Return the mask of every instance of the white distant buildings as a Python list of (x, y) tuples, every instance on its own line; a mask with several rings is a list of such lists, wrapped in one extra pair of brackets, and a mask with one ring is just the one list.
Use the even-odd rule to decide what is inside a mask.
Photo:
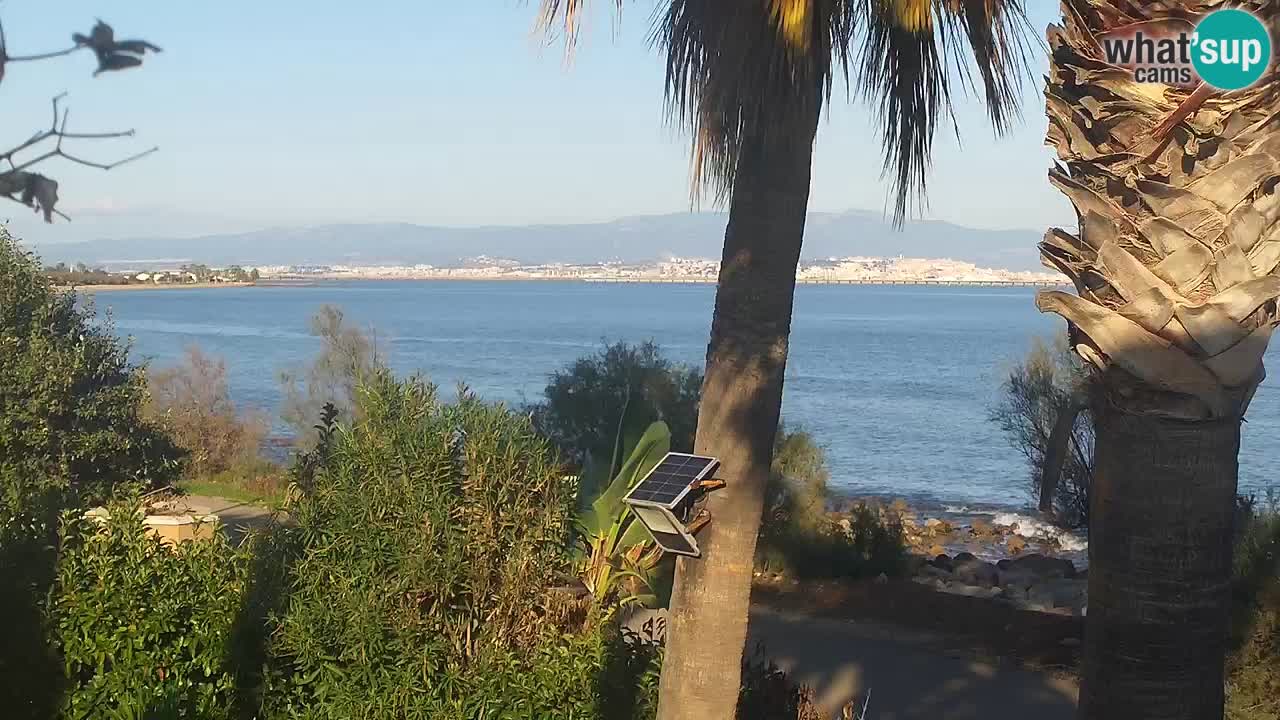
[[(344, 265), (324, 266), (274, 266), (257, 268), (263, 277), (304, 277), (347, 279), (442, 279), (509, 280), (530, 279), (635, 282), (715, 282), (719, 273), (719, 260), (693, 258), (672, 258), (654, 263), (537, 264), (522, 265), (514, 261), (482, 257), (471, 259), (459, 267), (438, 267), (427, 264), (371, 266)], [(980, 268), (973, 263), (944, 259), (849, 257), (804, 262), (798, 270), (797, 279), (802, 282), (867, 283), (897, 282), (1056, 283), (1063, 281), (1060, 276), (1042, 272), (1027, 272)]]

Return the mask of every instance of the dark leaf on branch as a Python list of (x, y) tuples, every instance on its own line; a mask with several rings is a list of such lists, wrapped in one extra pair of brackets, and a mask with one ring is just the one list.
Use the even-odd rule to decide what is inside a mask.
[(40, 174), (19, 171), (0, 174), (0, 194), (30, 207), (43, 214), (46, 222), (52, 222), (52, 218), (58, 198), (58, 182)]
[(51, 223), (53, 214), (58, 198), (57, 192), (58, 186), (57, 182), (42, 175), (30, 173), (21, 200), (25, 204), (32, 207), (42, 213), (46, 222)]
[(112, 27), (99, 19), (91, 31), (90, 41), (97, 47), (104, 47), (114, 43), (114, 33)]
[(122, 70), (143, 64), (141, 57), (148, 52), (160, 52), (162, 48), (143, 40), (127, 40), (115, 41), (112, 27), (99, 20), (88, 36), (78, 33), (72, 35), (73, 41), (79, 46), (90, 47), (98, 58), (99, 67), (95, 75), (108, 71)]
[(99, 69), (94, 72), (95, 76), (103, 72), (121, 70), (142, 65), (142, 60), (136, 56), (118, 54), (104, 56), (99, 59)]
[(141, 55), (145, 54), (148, 51), (157, 53), (163, 50), (159, 47), (144, 40), (127, 40), (116, 43), (116, 47), (119, 51)]
[(17, 199), (15, 196), (24, 190), (26, 185), (28, 173), (20, 172), (7, 172), (0, 175), (0, 195), (8, 196), (12, 199)]

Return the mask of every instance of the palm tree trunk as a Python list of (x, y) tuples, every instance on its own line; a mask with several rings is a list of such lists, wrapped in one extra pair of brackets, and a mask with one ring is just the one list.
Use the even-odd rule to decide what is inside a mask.
[(1103, 399), (1095, 402), (1097, 462), (1091, 501), (1089, 600), (1079, 717), (1085, 720), (1222, 720), (1224, 697), (1224, 653), (1226, 647), (1232, 561), (1232, 531), (1240, 421), (1190, 422), (1127, 414)]
[(701, 559), (679, 558), (660, 687), (659, 720), (731, 720), (737, 704), (747, 624), (754, 553), (780, 413), (796, 276), (805, 225), (817, 111), (797, 123), (797, 127), (772, 127), (769, 136), (747, 134), (739, 159), (720, 272), (696, 437), (696, 452), (720, 458), (727, 487), (711, 495), (708, 506), (713, 520), (698, 536), (704, 554)]
[[(1079, 214), (1078, 231), (1051, 230), (1041, 245), (1042, 258), (1072, 279), (1078, 293), (1043, 292), (1036, 303), (1067, 319), (1073, 348), (1102, 376), (1101, 400), (1094, 400), (1097, 459), (1091, 492), (1089, 609), (1080, 717), (1086, 719), (1221, 719), (1223, 711), (1223, 674), (1240, 423), (1264, 375), (1263, 356), (1280, 319), (1280, 113), (1280, 76), (1273, 74), (1251, 88), (1230, 93), (1138, 82), (1132, 71), (1108, 62), (1104, 44), (1138, 32), (1173, 40), (1192, 32), (1201, 17), (1227, 5), (1217, 0), (1146, 2), (1063, 0), (1063, 24), (1049, 28), (1050, 68), (1046, 90), (1050, 142), (1061, 161), (1050, 172), (1051, 181), (1069, 197)], [(1238, 5), (1275, 25), (1280, 7), (1274, 0), (1242, 0)]]

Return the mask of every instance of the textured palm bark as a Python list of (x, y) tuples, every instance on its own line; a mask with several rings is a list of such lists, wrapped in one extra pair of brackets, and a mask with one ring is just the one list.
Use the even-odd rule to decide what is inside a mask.
[[(1103, 39), (1144, 30), (1148, 35), (1192, 27), (1207, 12), (1228, 6), (1219, 0), (1064, 0), (1062, 25), (1050, 28), (1051, 68), (1046, 90), (1050, 142), (1062, 162), (1049, 175), (1080, 213), (1078, 231), (1051, 230), (1041, 245), (1042, 259), (1072, 278), (1078, 295), (1047, 291), (1036, 299), (1041, 311), (1060, 313), (1068, 322), (1073, 348), (1102, 375), (1094, 402), (1097, 462), (1091, 499), (1090, 596), (1079, 717), (1090, 720), (1220, 720), (1223, 710), (1223, 669), (1240, 421), (1265, 374), (1262, 359), (1277, 322), (1280, 293), (1280, 92), (1274, 71), (1255, 87), (1226, 95), (1212, 90), (1136, 83), (1130, 70), (1106, 62)], [(1241, 5), (1274, 23), (1280, 2), (1245, 0)]]
[(1091, 498), (1089, 597), (1080, 716), (1092, 720), (1220, 720), (1223, 716), (1223, 680), (1232, 569), (1232, 530), (1240, 424), (1237, 420), (1193, 423), (1125, 413), (1102, 398), (1093, 407), (1098, 426), (1096, 471)]
[(737, 702), (747, 625), (754, 554), (781, 406), (796, 276), (806, 219), (813, 143), (817, 124), (817, 112), (802, 126), (771, 134), (772, 142), (746, 143), (740, 157), (723, 252), (697, 430), (696, 452), (721, 459), (720, 477), (727, 480), (727, 487), (711, 494), (707, 505), (713, 520), (698, 536), (703, 558), (679, 558), (660, 687), (659, 720), (731, 720)]

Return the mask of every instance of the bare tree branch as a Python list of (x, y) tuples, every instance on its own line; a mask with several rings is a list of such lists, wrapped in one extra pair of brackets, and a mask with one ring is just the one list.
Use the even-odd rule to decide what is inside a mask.
[[(35, 133), (25, 141), (0, 154), (0, 164), (7, 163), (8, 169), (0, 172), (0, 197), (27, 206), (42, 214), (48, 223), (56, 215), (70, 221), (70, 217), (54, 208), (58, 200), (58, 183), (45, 175), (27, 170), (45, 161), (59, 157), (80, 165), (106, 171), (140, 159), (157, 151), (155, 147), (112, 162), (97, 162), (63, 150), (65, 140), (93, 139), (98, 140), (133, 137), (135, 131), (78, 133), (69, 131), (69, 108), (60, 108), (60, 101), (67, 95), (63, 92), (52, 99), (50, 128)], [(0, 82), (9, 62), (37, 61), (69, 55), (81, 49), (92, 50), (98, 61), (98, 68), (94, 75), (140, 66), (146, 54), (160, 52), (162, 48), (143, 40), (116, 40), (113, 28), (99, 19), (87, 35), (76, 33), (72, 35), (74, 45), (69, 49), (24, 56), (9, 56), (3, 24), (0, 22)], [(14, 159), (17, 154), (30, 150), (51, 139), (55, 140), (53, 148), (19, 162)]]
[(24, 62), (44, 60), (69, 55), (79, 50), (83, 49), (83, 46), (74, 46), (63, 50), (33, 55), (19, 56), (5, 56), (6, 62)]
[[(10, 201), (29, 207), (26, 203), (22, 202), (22, 200), (16, 197), (0, 193), (0, 199), (10, 200)], [(51, 212), (56, 215), (71, 223), (72, 218), (64, 213), (54, 208), (50, 208)]]
[(116, 161), (108, 163), (100, 163), (79, 158), (64, 152), (59, 152), (56, 154), (67, 160), (75, 163), (94, 168), (104, 170), (111, 170), (117, 167), (133, 162), (156, 152), (159, 150), (158, 146), (154, 146), (146, 150)]
[[(26, 141), (8, 151), (0, 152), (0, 162), (8, 162), (10, 166), (9, 172), (23, 170), (45, 160), (60, 156), (78, 163), (104, 169), (109, 169), (140, 158), (159, 149), (154, 148), (113, 163), (105, 164), (91, 162), (69, 155), (61, 149), (64, 139), (110, 139), (132, 137), (137, 133), (134, 129), (117, 132), (85, 133), (70, 133), (66, 131), (69, 114), (69, 109), (60, 110), (59, 103), (66, 94), (62, 93), (52, 99), (53, 120), (50, 128), (36, 133)], [(55, 149), (17, 165), (13, 160), (14, 155), (52, 138), (57, 138)]]
[(9, 62), (20, 62), (35, 61), (54, 58), (68, 55), (85, 47), (84, 45), (78, 44), (63, 50), (24, 56), (14, 56), (8, 55), (7, 46), (3, 25), (4, 24), (0, 23), (0, 65)]
[[(135, 130), (116, 132), (80, 133), (68, 132), (69, 108), (59, 107), (65, 93), (53, 97), (51, 126), (46, 130), (37, 132), (26, 141), (7, 151), (0, 153), (0, 163), (7, 162), (10, 168), (0, 173), (0, 197), (28, 206), (44, 214), (46, 221), (51, 221), (54, 214), (69, 220), (68, 216), (53, 207), (58, 202), (57, 182), (43, 175), (27, 170), (47, 160), (60, 157), (73, 163), (106, 171), (137, 160), (158, 151), (157, 146), (112, 162), (97, 162), (69, 152), (62, 147), (66, 139), (111, 139), (135, 136)], [(50, 139), (55, 139), (54, 148), (20, 162), (13, 160), (16, 154), (30, 149)]]

